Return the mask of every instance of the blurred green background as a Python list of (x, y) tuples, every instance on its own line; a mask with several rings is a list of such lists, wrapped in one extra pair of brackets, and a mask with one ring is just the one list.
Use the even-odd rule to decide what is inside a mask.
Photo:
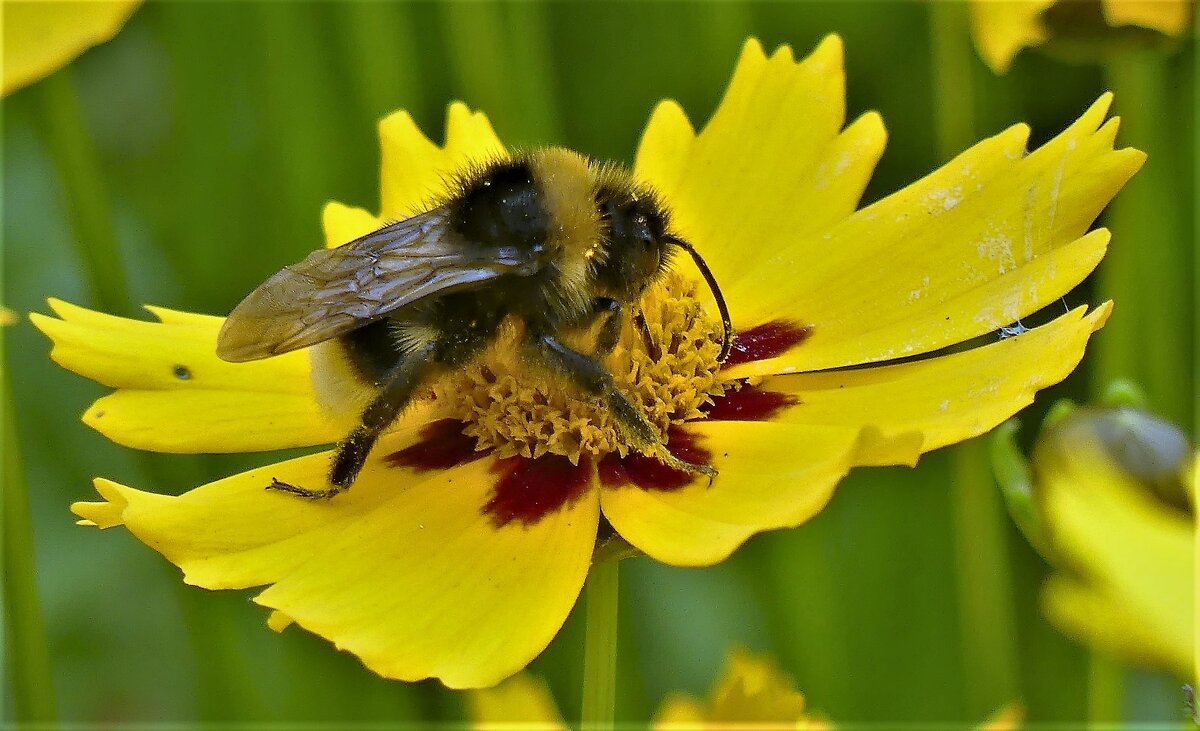
[[(330, 198), (375, 209), (378, 201), (376, 120), (403, 107), (437, 140), (447, 103), (456, 98), (487, 112), (508, 144), (560, 143), (600, 157), (631, 162), (641, 128), (658, 99), (673, 97), (701, 124), (715, 107), (747, 35), (806, 54), (827, 32), (845, 37), (849, 118), (874, 108), (884, 115), (891, 141), (864, 199), (869, 203), (930, 171), (966, 142), (1028, 120), (1034, 146), (1062, 129), (1114, 82), (1125, 124), (1118, 142), (1147, 148), (1151, 161), (1111, 211), (1115, 242), (1101, 278), (1066, 298), (1071, 306), (1120, 293), (1116, 314), (1079, 372), (1023, 415), (1029, 433), (1055, 394), (1084, 397), (1109, 376), (1135, 376), (1147, 387), (1153, 408), (1190, 429), (1195, 409), (1192, 220), (1193, 42), (1103, 66), (1075, 66), (1025, 51), (1007, 76), (995, 77), (977, 60), (966, 36), (931, 32), (966, 28), (962, 5), (932, 10), (923, 3), (470, 3), (454, 4), (176, 2), (145, 5), (112, 42), (89, 51), (66, 70), (3, 100), (3, 303), (17, 312), (44, 311), (47, 295), (136, 317), (130, 301), (220, 315), (271, 272), (320, 245), (319, 210)], [(707, 691), (732, 643), (774, 654), (820, 712), (839, 722), (977, 721), (1013, 698), (1023, 699), (1033, 722), (1076, 721), (1089, 716), (1089, 653), (1048, 626), (1037, 611), (1037, 591), (1048, 570), (1004, 515), (979, 444), (928, 455), (917, 469), (856, 470), (824, 513), (801, 529), (758, 536), (720, 567), (684, 571), (637, 558), (622, 565), (618, 719), (646, 719), (669, 690)], [(47, 341), (24, 319), (4, 332), (16, 438), (4, 453), (10, 476), (23, 474), (29, 488), (36, 571), (59, 718), (68, 721), (405, 721), (462, 719), (461, 698), (432, 682), (408, 685), (381, 680), (322, 641), (294, 628), (276, 636), (246, 592), (211, 593), (183, 586), (176, 569), (121, 530), (99, 533), (74, 527), (69, 502), (90, 498), (95, 475), (162, 492), (177, 492), (278, 456), (146, 456), (112, 445), (77, 418), (105, 389), (52, 365)], [(1182, 717), (1178, 681), (1150, 671), (1127, 670), (1108, 700), (1109, 720), (1177, 721)], [(579, 709), (583, 626), (579, 610), (532, 669), (547, 678), (568, 718)], [(79, 140), (94, 147), (96, 170), (73, 183), (61, 173)], [(82, 226), (72, 223), (72, 190), (81, 185), (104, 204)], [(110, 216), (119, 258), (95, 248)], [(5, 682), (5, 720), (12, 720), (12, 682)], [(76, 100), (81, 128), (68, 123)]]

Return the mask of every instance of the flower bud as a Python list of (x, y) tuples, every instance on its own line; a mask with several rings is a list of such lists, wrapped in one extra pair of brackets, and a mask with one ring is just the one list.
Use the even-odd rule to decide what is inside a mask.
[(1162, 503), (1187, 514), (1193, 514), (1193, 501), (1186, 474), (1191, 462), (1191, 449), (1185, 434), (1172, 424), (1140, 410), (1129, 408), (1086, 408), (1078, 410), (1046, 429), (1039, 439), (1034, 452), (1034, 470), (1039, 477), (1054, 469), (1075, 474), (1080, 478), (1123, 477), (1134, 482)]

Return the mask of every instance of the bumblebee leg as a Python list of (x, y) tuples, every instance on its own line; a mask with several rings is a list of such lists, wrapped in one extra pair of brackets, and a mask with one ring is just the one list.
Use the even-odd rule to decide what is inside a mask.
[(364, 466), (370, 451), (381, 434), (410, 402), (416, 390), (438, 367), (438, 352), (441, 346), (440, 341), (433, 341), (406, 355), (388, 373), (378, 394), (362, 413), (359, 426), (340, 442), (330, 469), (329, 480), (332, 489), (339, 491), (348, 489)]
[(411, 399), (416, 389), (428, 376), (436, 366), (435, 357), (438, 345), (436, 341), (406, 355), (384, 376), (381, 391), (362, 413), (359, 426), (338, 444), (329, 473), (329, 489), (313, 490), (293, 485), (274, 479), (267, 488), (311, 499), (323, 499), (330, 498), (349, 488), (361, 470), (372, 447), (382, 432), (399, 414)]
[(363, 412), (360, 425), (340, 443), (332, 464), (329, 479), (332, 491), (347, 490), (361, 471), (372, 448), (382, 433), (410, 402), (416, 390), (434, 374), (460, 365), (474, 357), (486, 344), (494, 332), (500, 317), (485, 320), (472, 320), (473, 329), (468, 325), (457, 331), (452, 327), (449, 333), (405, 356), (389, 374), (380, 393)]
[(596, 356), (603, 358), (612, 352), (620, 338), (621, 330), (625, 320), (624, 308), (619, 301), (606, 297), (598, 297), (593, 302), (593, 314), (605, 318), (597, 337)]
[(574, 350), (564, 344), (551, 334), (543, 333), (533, 333), (530, 346), (537, 350), (544, 361), (566, 376), (587, 393), (601, 398), (617, 422), (625, 438), (639, 451), (653, 456), (665, 464), (675, 469), (714, 478), (718, 472), (710, 466), (686, 462), (674, 456), (659, 439), (653, 427), (616, 385), (612, 376), (601, 362)]
[(331, 498), (342, 490), (338, 488), (332, 488), (321, 490), (311, 490), (280, 481), (272, 477), (272, 482), (265, 488), (268, 489), (291, 494), (310, 499), (324, 499)]

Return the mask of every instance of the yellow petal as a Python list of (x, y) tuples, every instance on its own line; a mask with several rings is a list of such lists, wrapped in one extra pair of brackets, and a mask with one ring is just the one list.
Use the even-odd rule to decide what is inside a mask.
[(784, 316), (808, 327), (806, 342), (776, 359), (755, 364), (755, 372), (808, 371), (898, 358), (930, 352), (1000, 328), (1058, 299), (1088, 275), (1103, 254), (1109, 235), (1101, 230), (1084, 235), (1093, 219), (1144, 161), (1144, 153), (1130, 149), (1113, 151), (1117, 120), (1104, 121), (1112, 95), (1105, 95), (1067, 130), (1031, 154), (1023, 154), (1029, 129), (1019, 125), (974, 147), (925, 178), (841, 221), (811, 242), (763, 241), (760, 250), (775, 253), (747, 258), (756, 263), (745, 279), (723, 285), (736, 321), (752, 326)]
[(1053, 5), (1056, 0), (971, 0), (970, 5), (972, 33), (977, 50), (985, 62), (994, 72), (1002, 74), (1008, 70), (1014, 57), (1022, 48), (1040, 45), (1050, 38), (1040, 16), (1043, 11)]
[(1192, 14), (1192, 3), (1187, 0), (1102, 0), (1101, 4), (1105, 20), (1110, 26), (1134, 25), (1159, 31), (1170, 36), (1181, 36), (1187, 31)]
[(1039, 471), (1039, 490), (1043, 492), (1044, 518), (1056, 550), (1080, 578), (1058, 577), (1047, 585), (1042, 603), (1049, 619), (1066, 632), (1095, 645), (1147, 663), (1166, 665), (1183, 678), (1192, 678), (1196, 632), (1194, 521), (1158, 502), (1100, 454), (1083, 444), (1071, 451), (1069, 468)]
[(61, 366), (118, 391), (99, 400), (85, 414), (84, 421), (114, 441), (127, 446), (158, 451), (195, 453), (256, 451), (328, 443), (343, 437), (348, 424), (324, 416), (312, 391), (307, 354), (298, 352), (250, 363), (229, 364), (215, 356), (215, 342), (223, 319), (148, 307), (160, 322), (138, 321), (95, 312), (54, 299), (48, 302), (60, 319), (33, 313), (30, 320), (55, 343), (50, 356)]
[(503, 155), (505, 150), (483, 112), (472, 112), (463, 103), (455, 102), (448, 108), (445, 145), (439, 148), (423, 134), (407, 112), (401, 111), (384, 118), (379, 125), (382, 160), (381, 179), (382, 219), (395, 220), (409, 217), (425, 209), (429, 202), (445, 195), (449, 189), (447, 182), (466, 167)]
[(760, 388), (796, 395), (800, 403), (776, 417), (785, 422), (866, 430), (855, 455), (855, 465), (915, 464), (920, 454), (986, 432), (1032, 402), (1035, 392), (1065, 378), (1080, 361), (1091, 333), (1103, 326), (1111, 310), (1110, 302), (1085, 315), (1082, 307), (1026, 333), (971, 350), (909, 363), (851, 370), (781, 376), (765, 379)]
[(94, 402), (84, 413), (83, 422), (116, 443), (128, 447), (164, 453), (182, 454), (252, 452), (327, 444), (344, 437), (353, 427), (347, 423), (339, 428), (309, 395), (300, 395), (219, 390), (154, 390), (121, 389)]
[(543, 680), (526, 673), (520, 673), (491, 688), (472, 691), (467, 698), (470, 727), (482, 731), (500, 731), (504, 729), (519, 729), (531, 731), (568, 731), (569, 727), (564, 722), (548, 686)]
[(766, 530), (799, 525), (820, 511), (829, 500), (839, 479), (847, 472), (857, 436), (857, 430), (756, 422), (711, 421), (688, 424), (687, 431), (698, 436), (700, 447), (712, 454), (710, 463), (721, 472), (710, 487), (707, 478), (699, 478), (679, 490), (644, 489), (633, 485), (605, 486), (602, 492), (603, 511), (618, 533), (631, 544), (661, 562), (683, 566), (711, 565), (724, 559), (753, 534)]
[(364, 209), (349, 206), (336, 202), (328, 202), (323, 210), (322, 219), (327, 248), (334, 248), (358, 238), (383, 226), (384, 222)]
[[(201, 487), (177, 497), (146, 493), (99, 479), (96, 486), (111, 504), (122, 504), (121, 521), (135, 536), (181, 568), (188, 583), (215, 590), (269, 585), (255, 600), (361, 658), (367, 667), (385, 677), (412, 681), (435, 676), (452, 688), (489, 686), (520, 670), (548, 644), (573, 606), (588, 570), (598, 522), (598, 501), (593, 490), (529, 526), (515, 521), (499, 527), (485, 511), (497, 479), (488, 457), (451, 469), (422, 472), (388, 465), (386, 455), (415, 443), (416, 430), (409, 428), (385, 438), (350, 491), (327, 501), (314, 502), (263, 489), (274, 478), (304, 486), (323, 487), (331, 453), (317, 454), (254, 470)], [(82, 502), (72, 507), (78, 516), (99, 523), (112, 508)]]
[(673, 101), (661, 104), (650, 119), (637, 154), (635, 175), (658, 190), (671, 205), (673, 229), (698, 247), (724, 287), (748, 270), (753, 260), (745, 252), (769, 252), (782, 231), (792, 240), (803, 240), (853, 212), (885, 144), (886, 135), (879, 116), (871, 112), (843, 131), (845, 102), (841, 39), (830, 35), (807, 57), (797, 64), (789, 47), (778, 48), (769, 59), (756, 39), (746, 43), (727, 92), (708, 125), (696, 136), (683, 111)]
[(3, 2), (3, 79), (2, 94), (6, 95), (63, 67), (90, 47), (103, 43), (115, 36), (139, 5), (142, 0), (69, 2), (59, 1), (15, 2)]

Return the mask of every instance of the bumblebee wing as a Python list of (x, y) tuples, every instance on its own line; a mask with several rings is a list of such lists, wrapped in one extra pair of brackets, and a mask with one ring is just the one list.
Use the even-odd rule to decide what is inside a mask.
[(507, 274), (532, 274), (543, 265), (540, 248), (486, 247), (465, 240), (449, 227), (449, 211), (444, 207), (386, 226), (340, 247), (316, 251), (300, 262), (284, 268), (255, 289), (230, 313), (218, 336), (217, 355), (226, 361), (239, 362), (261, 359), (306, 347), (354, 330), (401, 307), (430, 296), (470, 288)]

